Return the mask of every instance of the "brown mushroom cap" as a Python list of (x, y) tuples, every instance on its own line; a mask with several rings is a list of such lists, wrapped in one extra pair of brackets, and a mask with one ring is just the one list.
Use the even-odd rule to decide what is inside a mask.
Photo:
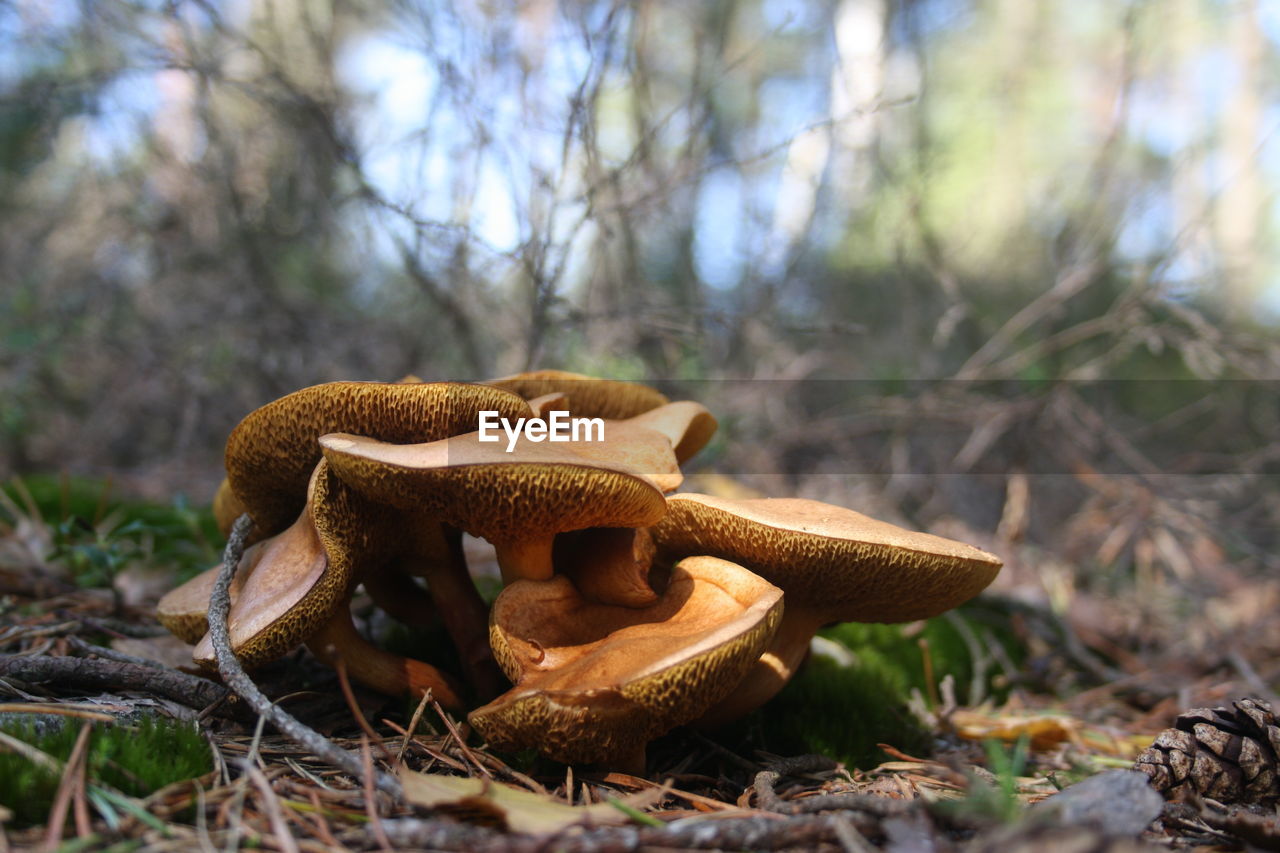
[(668, 499), (669, 515), (651, 531), (661, 555), (671, 561), (689, 553), (712, 554), (739, 562), (786, 590), (787, 610), (768, 649), (732, 693), (712, 707), (697, 723), (707, 728), (739, 717), (774, 697), (801, 663), (814, 633), (825, 623), (840, 621), (898, 622), (930, 617), (962, 603), (983, 589), (996, 575), (1002, 563), (996, 556), (959, 542), (907, 530), (840, 507), (803, 499), (734, 500), (686, 493)]
[(929, 534), (913, 532), (848, 509), (806, 499), (733, 500), (694, 494), (679, 494), (668, 499), (668, 514), (652, 531), (660, 553), (670, 561), (691, 554), (710, 554), (738, 562), (786, 590), (789, 611), (801, 607), (818, 611), (822, 621), (904, 622), (936, 615), (967, 600), (989, 585), (1003, 563), (996, 556), (962, 543)]
[[(604, 421), (602, 425), (603, 441), (580, 441), (567, 444), (573, 451), (589, 461), (622, 465), (631, 471), (640, 474), (666, 494), (673, 491), (683, 483), (683, 476), (671, 442), (663, 433), (625, 421)], [(522, 441), (514, 453), (529, 443)]]
[(212, 511), (217, 527), (223, 536), (228, 536), (236, 519), (246, 511), (243, 504), (231, 488), (230, 482), (227, 478), (223, 478), (212, 502)]
[[(368, 548), (353, 547), (374, 529), (380, 510), (340, 483), (323, 461), (316, 466), (307, 492), (309, 499), (303, 512), (286, 531), (262, 543), (263, 549), (252, 574), (246, 579), (228, 614), (231, 647), (247, 669), (274, 660), (304, 642), (342, 606), (358, 572), (358, 561), (377, 561), (383, 556), (376, 547), (383, 537), (369, 536)], [(212, 645), (206, 636), (197, 645), (192, 657), (203, 665), (214, 665)]]
[(653, 430), (662, 433), (671, 441), (677, 461), (682, 464), (692, 457), (708, 443), (718, 428), (718, 422), (706, 407), (694, 401), (679, 401), (666, 404), (624, 420), (611, 422), (606, 425), (606, 435), (621, 424)]
[(543, 417), (552, 411), (568, 411), (568, 396), (562, 392), (553, 392), (526, 400), (528, 404), (536, 416)]
[[(263, 542), (264, 549), (256, 571), (245, 580), (228, 613), (228, 619), (231, 647), (245, 668), (253, 668), (269, 662), (296, 648), (330, 616), (338, 598), (326, 594), (325, 586), (320, 583), (329, 568), (329, 562), (307, 511), (285, 531)], [(211, 640), (206, 634), (196, 645), (192, 659), (206, 667), (216, 667)]]
[(320, 441), (327, 461), (342, 480), (374, 500), (405, 509), (424, 511), (454, 526), (491, 541), (499, 551), (499, 561), (508, 576), (546, 579), (552, 573), (551, 548), (555, 533), (591, 527), (610, 526), (638, 527), (652, 525), (666, 510), (661, 490), (642, 474), (621, 462), (585, 456), (574, 443), (536, 443), (521, 441), (511, 454), (505, 452), (503, 443), (481, 443), (474, 432), (442, 441), (413, 445), (390, 444), (355, 435), (326, 435)]
[(494, 746), (504, 749), (535, 747), (542, 754), (562, 762), (606, 762), (633, 755), (651, 739), (696, 717), (735, 686), (762, 652), (783, 613), (781, 591), (739, 566), (711, 557), (695, 557), (678, 563), (660, 600), (646, 609), (633, 609), (587, 603), (563, 575), (543, 582), (517, 581), (506, 588), (495, 603), (491, 619), (491, 640), (497, 660), (517, 686), (493, 702), (472, 712), (469, 721)]
[[(457, 711), (463, 706), (451, 679), (429, 664), (393, 655), (373, 647), (356, 632), (348, 607), (351, 590), (362, 576), (383, 566), (397, 551), (404, 539), (394, 535), (399, 514), (371, 502), (341, 483), (323, 460), (315, 466), (304, 511), (289, 529), (259, 544), (261, 551), (252, 573), (243, 582), (227, 616), (232, 650), (247, 669), (276, 659), (304, 642), (323, 660), (332, 664), (343, 658), (352, 677), (376, 689), (393, 694), (431, 690), (442, 704)], [(211, 641), (206, 634), (193, 651), (195, 661), (205, 667), (215, 666)]]
[(568, 396), (569, 409), (575, 416), (625, 419), (665, 404), (669, 399), (656, 390), (642, 384), (609, 379), (602, 379), (559, 370), (539, 370), (516, 374), (488, 381), (484, 384), (514, 392), (527, 400), (556, 392), (562, 392)]
[[(202, 572), (165, 594), (157, 604), (156, 615), (159, 622), (168, 630), (184, 642), (193, 645), (200, 641), (207, 630), (207, 612), (210, 600), (221, 565)], [(259, 543), (246, 549), (231, 583), (229, 594), (233, 602), (237, 599), (245, 581), (256, 567), (261, 557), (265, 543)]]
[(227, 443), (225, 461), (231, 488), (254, 519), (257, 535), (266, 536), (286, 528), (298, 515), (304, 506), (307, 481), (321, 455), (316, 440), (326, 433), (348, 431), (396, 442), (432, 441), (477, 429), (479, 411), (496, 410), (505, 418), (527, 417), (531, 414), (527, 404), (515, 394), (490, 386), (455, 382), (425, 383), (333, 382), (302, 389), (254, 410), (232, 432)]

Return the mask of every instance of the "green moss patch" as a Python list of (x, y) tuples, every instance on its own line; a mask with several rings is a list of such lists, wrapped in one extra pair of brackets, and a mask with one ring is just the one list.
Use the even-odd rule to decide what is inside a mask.
[[(148, 719), (134, 725), (93, 725), (88, 748), (86, 783), (105, 785), (131, 797), (144, 797), (169, 784), (208, 773), (213, 767), (209, 746), (194, 726), (187, 723)], [(0, 744), (0, 804), (14, 813), (13, 826), (24, 826), (45, 823), (60, 780), (59, 774), (33, 763), (25, 757), (5, 749)], [(25, 742), (63, 764), (69, 759), (81, 727), (75, 720), (43, 732), (33, 721), (18, 720), (0, 725), (0, 731)]]

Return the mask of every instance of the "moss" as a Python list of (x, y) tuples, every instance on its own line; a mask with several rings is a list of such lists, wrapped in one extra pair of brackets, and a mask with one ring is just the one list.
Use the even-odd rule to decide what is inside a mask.
[[(754, 747), (781, 754), (822, 753), (856, 767), (873, 767), (887, 758), (876, 744), (887, 743), (912, 754), (928, 753), (930, 735), (905, 706), (914, 689), (928, 699), (946, 674), (955, 678), (958, 700), (965, 703), (976, 686), (986, 695), (1000, 697), (1003, 691), (998, 670), (990, 665), (975, 684), (974, 640), (979, 654), (986, 655), (985, 644), (996, 641), (1015, 662), (1021, 655), (1007, 626), (1008, 618), (997, 602), (973, 602), (947, 616), (905, 625), (846, 623), (823, 630), (821, 635), (847, 649), (852, 662), (843, 664), (827, 656), (813, 655), (784, 690), (764, 707), (725, 731), (720, 739), (747, 752)], [(929, 685), (923, 648), (927, 647), (934, 685)]]
[[(113, 494), (111, 482), (45, 475), (16, 479), (0, 486), (22, 514), (34, 508), (39, 520), (51, 529), (54, 551), (45, 558), (66, 566), (82, 586), (109, 586), (116, 572), (130, 563), (162, 564), (176, 567), (179, 582), (217, 563), (221, 537), (208, 507), (193, 508), (182, 496), (167, 505), (121, 499)], [(0, 501), (0, 529), (17, 521)]]
[(812, 659), (775, 699), (727, 732), (730, 743), (735, 734), (768, 751), (780, 754), (820, 753), (857, 767), (873, 767), (886, 758), (876, 744), (888, 743), (911, 753), (928, 747), (928, 734), (906, 708), (905, 698), (896, 685), (896, 678), (877, 664), (844, 666), (826, 657)]
[[(132, 797), (143, 797), (166, 785), (207, 773), (214, 767), (208, 745), (195, 727), (185, 723), (146, 718), (136, 725), (93, 725), (88, 750), (88, 783), (101, 783)], [(60, 776), (8, 750), (0, 754), (0, 804), (14, 812), (13, 825), (24, 826), (46, 822)], [(32, 720), (18, 720), (0, 725), (0, 730), (31, 745), (61, 762), (69, 758), (80, 729), (80, 725), (42, 726)]]
[[(991, 659), (990, 644), (997, 644), (1008, 659), (1017, 665), (1024, 655), (1010, 628), (1010, 615), (999, 601), (984, 599), (967, 604), (944, 615), (923, 622), (895, 625), (847, 623), (824, 629), (821, 635), (849, 649), (862, 665), (877, 667), (892, 683), (897, 694), (907, 696), (914, 688), (927, 699), (932, 698), (940, 681), (949, 674), (955, 680), (957, 700), (963, 703), (972, 703), (984, 698), (1003, 699), (1007, 690), (998, 665)], [(975, 659), (975, 653), (987, 662), (983, 669)]]

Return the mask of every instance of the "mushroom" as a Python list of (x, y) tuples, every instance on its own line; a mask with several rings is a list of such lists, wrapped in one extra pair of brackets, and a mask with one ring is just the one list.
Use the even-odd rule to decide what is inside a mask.
[(530, 416), (529, 407), (518, 395), (485, 385), (452, 382), (422, 383), (333, 382), (302, 389), (260, 407), (242, 420), (228, 437), (225, 460), (229, 487), (254, 519), (256, 534), (261, 538), (283, 530), (302, 512), (308, 480), (321, 455), (316, 439), (327, 433), (349, 431), (389, 441), (406, 443), (432, 441), (476, 430), (480, 410), (498, 411), (501, 417), (515, 418)]
[(491, 745), (501, 749), (536, 748), (542, 755), (567, 763), (607, 762), (643, 771), (643, 749), (650, 740), (697, 717), (735, 686), (767, 645), (782, 615), (782, 591), (734, 563), (710, 557), (694, 557), (678, 563), (662, 596), (648, 608), (634, 609), (588, 603), (564, 575), (545, 581), (517, 581), (506, 587), (493, 606), (490, 633), (496, 659), (516, 686), (502, 696), (468, 715), (471, 723)]
[(587, 601), (631, 607), (644, 607), (653, 603), (658, 597), (648, 580), (656, 549), (649, 531), (645, 528), (630, 528), (599, 527), (563, 533), (556, 537), (553, 550), (553, 561), (556, 572), (566, 574)]
[(558, 370), (540, 370), (521, 373), (486, 381), (485, 384), (515, 393), (528, 400), (561, 391), (569, 397), (569, 411), (578, 416), (617, 419), (629, 418), (667, 403), (668, 398), (653, 388), (637, 383), (591, 377), (581, 374)]
[[(156, 614), (159, 622), (169, 631), (187, 644), (196, 644), (208, 631), (207, 614), (209, 602), (221, 565), (200, 573), (164, 595), (157, 604)], [(246, 578), (252, 573), (260, 559), (265, 543), (260, 542), (245, 550), (228, 592), (233, 603), (238, 596)]]
[[(376, 566), (386, 560), (398, 541), (386, 533), (396, 514), (375, 506), (342, 484), (322, 461), (315, 467), (304, 511), (287, 530), (263, 542), (253, 570), (243, 582), (227, 616), (232, 649), (247, 669), (276, 659), (304, 642), (321, 659), (332, 664), (339, 656), (349, 663), (352, 677), (387, 694), (420, 693), (430, 689), (443, 706), (459, 709), (463, 706), (452, 680), (429, 664), (386, 653), (363, 640), (353, 626), (349, 608), (350, 593), (368, 566)], [(213, 649), (207, 634), (196, 646), (192, 657), (203, 666), (213, 666)]]
[(212, 503), (212, 512), (218, 529), (224, 537), (228, 536), (236, 519), (246, 511), (243, 504), (232, 490), (229, 480), (224, 477), (219, 486)]
[(537, 417), (542, 417), (552, 411), (568, 411), (568, 396), (562, 392), (552, 392), (527, 400), (527, 404)]
[[(628, 418), (618, 419), (605, 419), (604, 434), (611, 440), (623, 439), (638, 430), (657, 432), (667, 437), (671, 444), (678, 464), (683, 464), (707, 444), (718, 428), (718, 422), (706, 407), (694, 401), (680, 401), (663, 404)], [(555, 392), (532, 399), (527, 402), (537, 415), (542, 416), (552, 411), (567, 411), (572, 413), (570, 399), (564, 392)]]
[(718, 422), (706, 407), (694, 401), (679, 401), (663, 405), (626, 419), (608, 422), (605, 429), (606, 434), (621, 427), (630, 428), (637, 427), (657, 431), (668, 437), (672, 444), (677, 461), (682, 464), (692, 457), (708, 443), (718, 428)]
[[(327, 435), (319, 439), (326, 459), (342, 480), (376, 501), (404, 509), (427, 512), (456, 527), (486, 539), (494, 545), (504, 580), (549, 578), (553, 574), (552, 545), (556, 533), (592, 527), (643, 527), (655, 523), (666, 511), (661, 487), (655, 484), (654, 459), (630, 446), (619, 448), (606, 442), (536, 443), (521, 439), (510, 454), (499, 443), (479, 442), (477, 432), (440, 441), (413, 445), (397, 445), (348, 434)], [(651, 433), (674, 467), (674, 458), (665, 437)]]
[(710, 725), (743, 715), (776, 695), (802, 661), (814, 633), (825, 624), (844, 621), (901, 622), (930, 617), (963, 603), (989, 585), (1003, 563), (997, 557), (974, 547), (930, 534), (913, 532), (850, 510), (806, 499), (734, 500), (694, 494), (679, 494), (668, 499), (668, 514), (652, 531), (661, 558), (672, 561), (694, 554), (708, 554), (737, 562), (782, 588), (786, 595), (786, 613), (770, 647), (737, 690), (705, 715), (700, 723)]

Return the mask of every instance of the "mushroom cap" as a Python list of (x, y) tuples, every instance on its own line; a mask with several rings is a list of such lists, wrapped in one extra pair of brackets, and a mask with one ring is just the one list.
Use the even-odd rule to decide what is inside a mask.
[(514, 392), (527, 400), (560, 391), (568, 396), (569, 411), (577, 416), (625, 419), (665, 404), (669, 398), (652, 388), (638, 383), (592, 377), (581, 374), (558, 370), (537, 370), (489, 380), (484, 384)]
[[(252, 573), (245, 580), (228, 613), (231, 647), (246, 668), (259, 666), (277, 658), (301, 644), (345, 604), (346, 597), (366, 563), (385, 559), (387, 543), (393, 540), (385, 534), (386, 510), (375, 506), (342, 484), (323, 461), (317, 464), (307, 492), (309, 499), (304, 510), (289, 528), (261, 544), (263, 549)], [(206, 635), (197, 645), (192, 657), (204, 666), (214, 664), (212, 644)]]
[(224, 537), (229, 536), (231, 528), (238, 517), (246, 511), (244, 505), (232, 490), (229, 479), (224, 477), (219, 486), (212, 503), (212, 512), (218, 529)]
[[(640, 474), (665, 493), (672, 492), (682, 484), (684, 478), (671, 441), (664, 433), (625, 421), (604, 421), (602, 427), (603, 441), (580, 441), (567, 444), (578, 454), (588, 460), (609, 464), (622, 464), (632, 471)], [(532, 444), (522, 440), (516, 450)]]
[[(207, 631), (207, 614), (209, 603), (221, 565), (200, 573), (167, 593), (157, 603), (156, 614), (158, 621), (168, 630), (184, 642), (195, 645)], [(252, 573), (261, 557), (265, 543), (258, 543), (245, 550), (230, 586), (229, 592), (232, 603), (237, 599), (247, 577)]]
[(254, 519), (258, 536), (276, 533), (290, 524), (303, 509), (308, 479), (321, 455), (316, 439), (327, 433), (348, 431), (396, 442), (432, 441), (477, 429), (479, 411), (496, 410), (504, 417), (527, 417), (531, 411), (520, 396), (490, 386), (452, 382), (422, 383), (333, 382), (302, 389), (262, 406), (244, 418), (228, 437), (225, 462), (231, 488)]
[(661, 555), (670, 561), (692, 554), (710, 554), (740, 563), (786, 590), (789, 611), (803, 608), (813, 612), (820, 621), (901, 622), (930, 617), (963, 603), (988, 585), (1003, 565), (998, 557), (977, 548), (930, 534), (913, 532), (848, 509), (806, 499), (734, 500), (694, 494), (671, 496), (666, 517), (651, 530)]
[(425, 511), (447, 523), (498, 544), (570, 530), (607, 526), (642, 527), (660, 520), (666, 508), (661, 490), (642, 473), (622, 462), (585, 456), (579, 446), (593, 443), (534, 443), (521, 440), (512, 453), (505, 453), (503, 442), (478, 442), (478, 432), (439, 441), (413, 445), (392, 444), (354, 435), (336, 434), (320, 438), (325, 457), (341, 480), (372, 499), (395, 507)]
[(731, 690), (760, 656), (782, 616), (782, 591), (738, 565), (710, 557), (694, 557), (678, 563), (661, 598), (648, 608), (634, 609), (586, 602), (566, 577), (558, 576), (546, 581), (518, 581), (508, 586), (494, 603), (489, 634), (496, 658), (516, 686), (495, 701), (472, 712), (470, 722), (492, 745), (505, 749), (536, 747), (542, 754), (562, 762), (599, 762), (631, 754), (650, 740), (700, 715), (704, 710)]
[(539, 417), (543, 417), (552, 411), (560, 410), (568, 412), (568, 396), (562, 392), (552, 392), (534, 398), (528, 399), (527, 402), (531, 410)]
[(608, 423), (605, 428), (606, 434), (623, 426), (654, 430), (664, 435), (670, 440), (678, 463), (682, 464), (692, 457), (708, 443), (718, 428), (718, 422), (706, 407), (694, 401), (678, 401), (657, 407), (627, 419)]

